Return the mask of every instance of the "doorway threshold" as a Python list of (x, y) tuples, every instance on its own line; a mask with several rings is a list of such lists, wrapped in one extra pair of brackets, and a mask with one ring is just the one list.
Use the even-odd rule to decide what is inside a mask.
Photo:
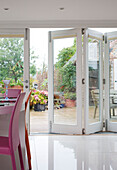
[(47, 135), (51, 133), (46, 132), (44, 133), (34, 132), (29, 134), (31, 135), (29, 136), (38, 135)]
[(107, 132), (109, 131), (105, 132), (107, 131), (103, 131), (101, 132), (97, 132), (93, 134), (90, 135), (117, 135), (117, 132)]

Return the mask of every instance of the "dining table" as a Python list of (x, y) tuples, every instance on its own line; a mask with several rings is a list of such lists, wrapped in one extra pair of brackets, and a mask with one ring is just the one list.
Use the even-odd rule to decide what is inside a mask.
[[(7, 100), (4, 98), (0, 98), (0, 136), (8, 136), (9, 130), (10, 117), (11, 117), (12, 110), (14, 106), (17, 99), (15, 98), (7, 99)], [(19, 125), (19, 132), (21, 145), (23, 158), (25, 168), (26, 170), (28, 165), (27, 163), (25, 147), (25, 102), (23, 102), (22, 107), (20, 112)], [(0, 169), (8, 170), (12, 170), (12, 164), (11, 159), (9, 155), (8, 156), (0, 155)], [(18, 151), (16, 151), (15, 154), (16, 165), (18, 170), (20, 169), (20, 165), (19, 160)], [(4, 114), (2, 113), (2, 109), (3, 107), (6, 108), (6, 111), (9, 107), (9, 114)]]
[(0, 106), (13, 105), (14, 105), (17, 99), (15, 98), (11, 98), (7, 99), (3, 98), (0, 98)]

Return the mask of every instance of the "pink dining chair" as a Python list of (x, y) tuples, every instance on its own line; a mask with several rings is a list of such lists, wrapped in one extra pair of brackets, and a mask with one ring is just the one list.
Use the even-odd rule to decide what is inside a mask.
[[(13, 170), (17, 170), (16, 165), (14, 151), (18, 148), (20, 162), (21, 170), (24, 170), (24, 167), (22, 154), (20, 141), (19, 134), (19, 117), (21, 108), (25, 94), (26, 93), (20, 93), (20, 95), (19, 95), (15, 104), (15, 106), (11, 106), (12, 110), (12, 112), (10, 120), (9, 129), (9, 133), (8, 137), (0, 136), (0, 154), (5, 155), (10, 155), (11, 157)], [(6, 107), (1, 107), (0, 109), (3, 115), (5, 114), (9, 114), (10, 108), (10, 106), (4, 106)]]
[(28, 132), (26, 124), (26, 111), (28, 104), (32, 91), (30, 91), (27, 98), (25, 102), (25, 141), (27, 153), (28, 161), (29, 170), (33, 169), (32, 168), (31, 163), (31, 154), (29, 141), (28, 134)]
[[(21, 93), (21, 89), (8, 89), (8, 98), (17, 98), (20, 93)], [(5, 92), (5, 96), (6, 98), (6, 94)]]

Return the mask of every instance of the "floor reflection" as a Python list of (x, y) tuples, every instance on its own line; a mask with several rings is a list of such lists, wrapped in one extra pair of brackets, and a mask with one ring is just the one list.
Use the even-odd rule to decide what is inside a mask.
[(30, 140), (32, 157), (32, 165), (34, 170), (86, 170), (116, 170), (117, 168), (117, 137), (115, 136), (100, 136), (96, 135), (90, 136), (75, 136), (55, 135), (53, 136), (30, 136)]

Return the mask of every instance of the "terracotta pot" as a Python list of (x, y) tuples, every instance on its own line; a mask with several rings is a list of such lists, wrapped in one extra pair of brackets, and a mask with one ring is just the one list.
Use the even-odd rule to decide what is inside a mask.
[(16, 86), (9, 86), (8, 89), (21, 89), (22, 92), (23, 90), (23, 86), (18, 85)]
[(66, 99), (65, 106), (68, 107), (75, 107), (76, 105), (76, 100)]

